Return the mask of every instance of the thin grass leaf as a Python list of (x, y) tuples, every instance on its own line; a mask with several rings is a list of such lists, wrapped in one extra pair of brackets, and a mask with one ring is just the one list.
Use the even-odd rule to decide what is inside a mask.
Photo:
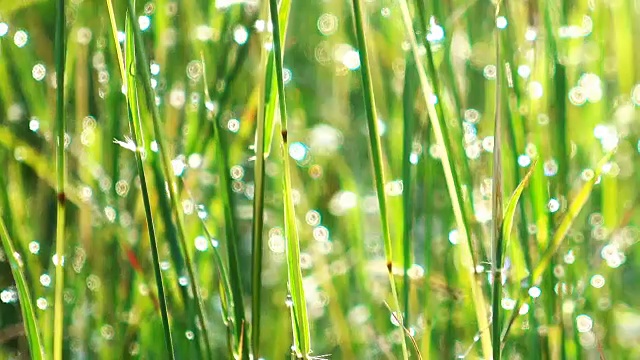
[[(382, 153), (380, 137), (380, 132), (375, 101), (365, 31), (364, 14), (360, 0), (352, 0), (354, 23), (361, 67), (360, 71), (363, 90), (364, 102), (365, 103), (370, 150), (374, 175), (374, 179), (380, 213), (380, 218), (382, 226), (382, 233), (384, 241), (384, 249), (386, 260), (386, 265), (394, 303), (395, 310), (400, 313), (400, 303), (398, 295), (396, 283), (393, 273), (393, 266), (392, 245), (388, 215), (387, 202), (385, 192), (385, 179), (382, 158)], [(404, 333), (401, 341), (403, 357), (408, 359), (408, 349)], [(399, 322), (403, 325), (403, 320)]]
[(278, 6), (276, 0), (269, 0), (269, 5), (273, 31), (275, 65), (281, 125), (281, 132), (283, 164), (283, 185), (284, 211), (287, 265), (289, 281), (289, 288), (292, 299), (293, 324), (296, 356), (307, 359), (311, 352), (311, 346), (308, 315), (300, 262), (300, 242), (297, 230), (291, 178), (291, 168), (289, 152), (286, 100), (284, 86), (283, 63), (283, 53)]
[[(275, 114), (277, 106), (278, 97), (277, 88), (277, 80), (273, 73), (275, 70), (275, 51), (269, 51), (266, 69), (265, 82), (266, 88), (264, 94), (265, 107), (264, 122), (264, 132), (265, 136), (263, 148), (265, 159), (270, 155), (272, 145), (275, 127)], [(284, 45), (286, 41), (288, 22), (291, 5), (291, 0), (282, 0), (279, 6), (278, 14), (279, 18), (279, 26), (280, 42)], [(256, 132), (255, 148), (258, 149), (258, 135)], [(284, 46), (281, 49), (281, 56), (284, 56)]]
[[(232, 296), (234, 314), (235, 336), (236, 342), (243, 345), (242, 353), (248, 354), (248, 349), (243, 347), (248, 346), (248, 341), (239, 341), (245, 337), (244, 332), (245, 315), (244, 311), (243, 294), (241, 286), (240, 267), (237, 248), (237, 236), (234, 213), (230, 173), (230, 168), (228, 162), (228, 146), (225, 138), (221, 132), (217, 120), (213, 127), (213, 132), (214, 140), (217, 146), (216, 151), (219, 169), (221, 175), (220, 182), (224, 212), (225, 228), (227, 240), (227, 254), (229, 265), (230, 284)], [(207, 85), (203, 83), (206, 102), (211, 100)], [(203, 58), (203, 78), (206, 79), (206, 69)]]
[[(538, 284), (542, 275), (555, 255), (576, 218), (590, 197), (593, 187), (598, 181), (603, 172), (603, 168), (608, 162), (614, 153), (613, 151), (606, 154), (598, 163), (591, 179), (586, 182), (578, 192), (575, 197), (557, 228), (547, 249), (534, 269), (530, 277), (534, 284)], [(503, 347), (512, 326), (519, 314), (518, 310), (527, 300), (528, 289), (524, 288), (520, 293), (515, 305), (514, 310), (501, 337), (501, 342)]]
[(409, 268), (411, 265), (411, 255), (413, 248), (413, 214), (412, 171), (413, 166), (411, 159), (413, 148), (414, 129), (416, 120), (414, 115), (415, 99), (417, 84), (415, 80), (415, 65), (411, 56), (407, 56), (405, 82), (403, 92), (403, 147), (402, 170), (403, 194), (403, 284), (404, 317), (406, 324), (410, 323), (409, 315), (410, 313), (410, 289)]
[(128, 113), (129, 127), (132, 134), (135, 147), (134, 151), (144, 206), (145, 215), (153, 262), (153, 266), (157, 290), (160, 304), (159, 308), (162, 320), (166, 349), (170, 359), (174, 359), (175, 355), (167, 306), (163, 276), (160, 266), (159, 254), (155, 228), (152, 215), (151, 205), (141, 153), (141, 149), (144, 149), (144, 142), (142, 134), (142, 128), (139, 111), (139, 106), (137, 94), (136, 79), (135, 71), (136, 67), (135, 46), (131, 22), (127, 19), (125, 27), (125, 32), (126, 40), (125, 44), (126, 68), (129, 69), (126, 77)]
[(119, 69), (123, 85), (127, 84), (126, 73), (124, 68), (125, 62), (121, 47), (120, 47), (118, 38), (118, 34), (115, 16), (112, 0), (105, 0), (108, 9), (109, 21), (114, 47), (116, 51), (118, 68)]
[[(444, 172), (448, 191), (451, 201), (459, 235), (464, 239), (462, 248), (463, 262), (468, 263), (471, 269), (475, 269), (476, 262), (473, 256), (473, 250), (467, 221), (464, 211), (464, 205), (454, 168), (453, 160), (451, 156), (451, 144), (445, 133), (446, 129), (431, 100), (433, 93), (432, 88), (429, 84), (424, 66), (422, 65), (420, 53), (415, 33), (413, 32), (410, 12), (406, 0), (399, 0), (403, 21), (417, 68), (419, 77), (421, 92), (426, 105), (436, 142), (442, 145), (440, 157)], [(469, 281), (479, 329), (489, 329), (489, 323), (485, 312), (486, 304), (482, 290), (471, 272)], [(480, 331), (482, 349), (485, 356), (489, 357), (492, 351), (491, 336), (488, 331)], [(431, 46), (428, 42), (424, 46)]]
[(30, 289), (23, 270), (23, 261), (20, 255), (16, 250), (15, 246), (10, 236), (3, 218), (2, 213), (0, 210), (0, 237), (2, 241), (2, 246), (9, 261), (12, 274), (16, 284), (23, 321), (27, 339), (29, 344), (30, 354), (30, 359), (39, 360), (44, 358), (43, 346), (39, 331)]
[[(496, 83), (494, 137), (493, 156), (492, 197), (492, 262), (491, 267), (493, 287), (492, 296), (492, 354), (494, 360), (501, 360), (500, 334), (500, 313), (502, 293), (502, 254), (503, 248), (502, 243), (501, 228), (503, 220), (503, 176), (502, 153), (503, 148), (502, 140), (502, 63), (500, 49), (500, 37), (499, 29), (494, 27), (496, 54)], [(500, 12), (500, 0), (494, 5), (496, 6), (494, 19), (497, 19)]]
[[(228, 331), (228, 335), (233, 335), (233, 327), (232, 320), (233, 313), (231, 308), (233, 305), (233, 291), (224, 262), (219, 250), (219, 244), (217, 240), (215, 240), (208, 228), (204, 219), (198, 217), (202, 226), (202, 228), (212, 248), (214, 256), (213, 258), (215, 267), (218, 273), (219, 279), (219, 291), (221, 306), (222, 319)], [(181, 179), (187, 193), (192, 202), (195, 203), (195, 200), (183, 179)], [(230, 355), (233, 355), (233, 344), (229, 343)]]
[(608, 163), (614, 152), (610, 152), (602, 158), (596, 166), (593, 177), (587, 181), (576, 195), (563, 217), (555, 231), (550, 243), (547, 249), (542, 256), (540, 260), (532, 272), (531, 278), (534, 283), (537, 283), (540, 277), (546, 269), (554, 255), (555, 255), (576, 218), (588, 200), (594, 186), (602, 174), (604, 166)]
[(134, 39), (134, 48), (137, 61), (137, 70), (140, 72), (146, 103), (150, 109), (154, 135), (157, 143), (162, 165), (162, 169), (166, 178), (168, 191), (171, 202), (171, 209), (176, 223), (178, 239), (183, 250), (189, 280), (189, 284), (196, 303), (196, 311), (199, 323), (198, 329), (205, 347), (206, 354), (211, 359), (212, 353), (209, 341), (208, 323), (205, 316), (204, 305), (196, 276), (194, 270), (193, 262), (186, 243), (183, 220), (180, 213), (181, 205), (166, 145), (163, 131), (160, 125), (160, 116), (158, 108), (155, 104), (155, 94), (151, 84), (151, 77), (149, 65), (149, 60), (144, 47), (144, 43), (138, 21), (133, 0), (127, 0), (127, 6), (130, 16), (129, 20), (132, 24)]
[(501, 249), (498, 258), (498, 263), (502, 266), (504, 256), (502, 254), (505, 249), (512, 249), (512, 265), (514, 269), (514, 277), (515, 281), (520, 281), (526, 276), (526, 272), (524, 256), (521, 245), (519, 241), (511, 241), (511, 234), (515, 218), (515, 214), (519, 200), (532, 175), (535, 170), (535, 166), (538, 160), (536, 158), (531, 165), (525, 176), (512, 194), (505, 209), (501, 230), (501, 234), (502, 240), (497, 244), (503, 248)]
[(63, 261), (65, 253), (65, 236), (66, 196), (65, 192), (66, 162), (65, 140), (66, 132), (65, 109), (65, 54), (66, 50), (65, 43), (65, 26), (66, 22), (65, 13), (65, 0), (57, 0), (56, 7), (55, 48), (56, 86), (56, 113), (55, 120), (57, 192), (56, 244), (57, 265), (55, 263), (54, 325), (53, 352), (53, 360), (62, 360), (64, 331), (64, 303), (63, 299), (64, 283), (64, 272)]
[[(272, 57), (272, 52), (268, 52), (264, 49), (262, 50), (261, 68), (265, 74), (265, 79), (261, 86), (260, 101), (258, 108), (258, 112), (256, 130), (256, 143), (254, 147), (256, 153), (254, 171), (254, 192), (253, 207), (252, 236), (252, 305), (251, 312), (252, 316), (251, 331), (251, 337), (252, 353), (254, 358), (260, 358), (260, 321), (261, 317), (262, 285), (263, 243), (265, 180), (265, 141), (266, 108), (270, 91), (267, 84), (270, 84), (271, 80), (269, 74), (269, 64)], [(262, 12), (266, 13), (268, 4), (264, 2), (265, 10)]]
[(219, 251), (217, 242), (210, 233), (203, 219), (201, 221), (205, 234), (213, 249), (214, 257), (214, 261), (219, 277), (219, 290), (221, 305), (221, 309), (223, 321), (227, 329), (229, 353), (232, 355), (234, 351), (232, 341), (234, 334), (233, 321), (232, 323), (233, 315), (232, 308), (234, 303), (233, 294), (233, 290), (221, 255)]
[[(402, 324), (402, 328), (407, 337), (409, 337), (415, 352), (418, 359), (420, 360), (424, 359), (420, 351), (420, 349), (415, 338), (412, 334), (412, 331), (407, 328), (403, 325)], [(397, 313), (393, 312), (391, 308), (387, 302), (385, 300), (384, 304), (387, 308), (397, 323), (401, 324), (401, 320), (397, 314)]]

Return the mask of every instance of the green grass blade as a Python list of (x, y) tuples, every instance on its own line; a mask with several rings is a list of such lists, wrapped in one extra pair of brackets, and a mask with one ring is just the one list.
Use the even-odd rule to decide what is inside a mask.
[[(445, 170), (445, 176), (450, 173), (450, 184), (448, 179), (447, 186), (455, 190), (455, 198), (450, 189), (450, 197), (453, 204), (456, 222), (463, 225), (462, 229), (472, 254), (477, 254), (471, 242), (473, 230), (470, 223), (470, 215), (474, 210), (473, 199), (464, 202), (462, 195), (464, 184), (471, 185), (469, 165), (465, 158), (456, 159), (456, 151), (455, 147), (456, 141), (463, 142), (462, 135), (452, 142), (448, 126), (436, 126), (434, 130), (442, 133), (442, 142), (436, 138), (437, 142), (443, 143), (446, 159), (457, 165)], [(447, 120), (444, 106), (446, 95), (444, 89), (446, 84), (441, 84), (440, 78), (442, 71), (436, 68), (432, 46), (424, 37), (419, 37), (420, 42), (426, 49), (427, 66), (424, 70), (425, 80), (424, 84), (430, 85), (430, 89), (426, 90), (423, 86), (423, 94), (432, 92), (440, 100), (434, 105), (426, 98), (428, 112), (429, 107), (433, 107), (433, 115), (443, 124), (455, 122), (461, 123), (461, 119), (453, 118)], [(416, 9), (419, 19), (420, 30), (423, 34), (429, 32), (427, 17), (428, 13), (424, 0), (416, 0)], [(458, 92), (455, 78), (453, 76), (453, 70), (449, 70), (449, 61), (445, 61), (445, 73), (449, 71), (445, 76), (452, 76), (450, 87), (455, 102), (454, 107), (458, 110), (461, 106), (457, 100)], [(433, 4), (435, 18), (442, 18), (440, 8), (437, 2)], [(406, 12), (402, 9), (405, 28), (409, 28), (407, 24), (410, 19), (407, 5)], [(413, 55), (418, 50), (416, 38), (416, 47), (411, 46)], [(481, 240), (479, 247), (483, 254), (484, 246)], [(460, 110), (454, 113), (459, 116)], [(463, 149), (457, 149), (461, 154)], [(426, 81), (427, 75), (430, 83)], [(470, 259), (475, 262), (474, 258)]]
[(125, 45), (126, 67), (128, 70), (126, 78), (129, 127), (132, 134), (135, 145), (135, 153), (136, 164), (140, 181), (140, 187), (142, 195), (153, 262), (153, 267), (158, 294), (166, 347), (169, 358), (174, 359), (175, 355), (167, 306), (167, 299), (165, 295), (165, 290), (162, 272), (160, 266), (158, 246), (151, 208), (151, 204), (140, 149), (144, 149), (144, 143), (140, 118), (135, 74), (136, 64), (134, 41), (131, 22), (126, 21), (125, 29), (126, 39)]
[(413, 216), (412, 169), (411, 156), (413, 149), (414, 129), (416, 120), (414, 115), (415, 97), (417, 88), (415, 80), (415, 65), (412, 58), (408, 56), (406, 62), (406, 71), (404, 88), (403, 93), (403, 147), (402, 170), (403, 192), (403, 288), (404, 314), (404, 320), (405, 324), (410, 324), (410, 280), (408, 274), (408, 270), (411, 265), (411, 256), (413, 248)]
[[(425, 70), (422, 64), (416, 36), (411, 25), (411, 17), (406, 0), (399, 0), (403, 21), (417, 67), (422, 95), (427, 107), (427, 111), (431, 122), (436, 142), (443, 145), (440, 159), (443, 166), (447, 188), (452, 205), (459, 235), (463, 240), (462, 254), (464, 262), (474, 270), (476, 265), (473, 255), (473, 250), (467, 220), (464, 214), (464, 205), (455, 174), (453, 159), (451, 157), (451, 144), (445, 133), (446, 129), (430, 99), (433, 94), (432, 88), (429, 84)], [(489, 358), (492, 351), (491, 338), (488, 331), (489, 327), (486, 311), (486, 302), (481, 287), (472, 274), (465, 274), (470, 278), (469, 282), (475, 308), (482, 348), (485, 356)], [(427, 42), (425, 46), (430, 46)]]
[(501, 235), (502, 239), (499, 244), (500, 248), (499, 249), (498, 260), (499, 264), (502, 264), (504, 249), (513, 249), (512, 254), (512, 265), (514, 268), (514, 277), (515, 281), (520, 281), (526, 276), (526, 272), (524, 255), (520, 241), (515, 241), (511, 242), (511, 233), (515, 218), (515, 213), (521, 196), (535, 170), (537, 158), (531, 165), (525, 176), (512, 194), (505, 209), (501, 229)]
[(608, 163), (614, 152), (610, 152), (602, 158), (596, 166), (593, 177), (587, 181), (579, 191), (573, 200), (564, 216), (556, 229), (549, 245), (540, 259), (540, 260), (532, 272), (531, 278), (534, 283), (537, 283), (539, 278), (547, 268), (552, 258), (556, 253), (563, 241), (576, 218), (590, 197), (593, 187), (599, 179), (603, 171), (603, 167)]
[(197, 327), (204, 343), (206, 352), (210, 358), (212, 354), (209, 339), (208, 324), (206, 320), (203, 301), (197, 278), (194, 271), (193, 262), (186, 243), (183, 220), (180, 213), (181, 205), (168, 153), (163, 131), (160, 124), (160, 116), (158, 108), (155, 104), (155, 94), (151, 84), (151, 77), (149, 65), (149, 60), (145, 48), (134, 5), (132, 0), (128, 0), (127, 3), (130, 16), (129, 20), (132, 24), (134, 39), (135, 52), (137, 59), (137, 69), (140, 73), (146, 102), (150, 109), (153, 128), (154, 136), (158, 145), (163, 171), (167, 181), (168, 194), (171, 201), (171, 209), (173, 213), (176, 224), (179, 242), (183, 249), (186, 266), (189, 279), (189, 285), (195, 299), (196, 305), (196, 310), (199, 323)]
[[(264, 146), (264, 156), (268, 157), (271, 151), (273, 140), (275, 125), (275, 112), (278, 99), (277, 86), (277, 80), (273, 73), (275, 70), (274, 56), (275, 52), (271, 51), (268, 56), (265, 80), (267, 87), (265, 91), (265, 108), (264, 131), (265, 135)], [(285, 44), (289, 16), (291, 5), (291, 0), (282, 0), (278, 11), (279, 23), (279, 32), (281, 44)], [(284, 48), (281, 48), (281, 56), (284, 56)], [(258, 141), (256, 136), (256, 146)]]
[(56, 144), (57, 203), (56, 240), (56, 253), (58, 261), (55, 265), (54, 323), (53, 356), (54, 360), (62, 360), (63, 354), (64, 322), (64, 303), (63, 299), (64, 283), (64, 272), (63, 261), (65, 253), (65, 231), (66, 197), (65, 191), (66, 163), (65, 140), (66, 131), (65, 110), (65, 44), (65, 26), (66, 22), (65, 13), (65, 0), (58, 0), (56, 4), (55, 56), (56, 72), (56, 128), (55, 132)]
[[(235, 351), (231, 340), (233, 335), (233, 313), (230, 308), (233, 304), (233, 289), (221, 254), (219, 250), (219, 243), (212, 235), (207, 226), (205, 220), (199, 217), (199, 219), (206, 237), (213, 251), (213, 258), (215, 267), (219, 277), (219, 292), (221, 303), (221, 310), (223, 322), (227, 328), (229, 344), (228, 342), (229, 356), (233, 356)], [(187, 193), (193, 203), (195, 203), (195, 200), (183, 179), (181, 179)]]
[[(494, 26), (496, 55), (496, 83), (494, 137), (493, 156), (492, 197), (492, 256), (491, 267), (493, 287), (492, 294), (492, 351), (494, 360), (501, 360), (501, 354), (500, 337), (501, 329), (500, 313), (502, 293), (502, 253), (503, 249), (501, 231), (501, 227), (503, 219), (503, 176), (502, 153), (503, 148), (502, 141), (502, 63), (500, 51), (500, 30)], [(494, 19), (497, 19), (500, 12), (500, 2), (497, 1)]]
[(306, 300), (304, 292), (302, 274), (300, 262), (300, 242), (297, 230), (291, 180), (291, 168), (289, 150), (286, 101), (283, 72), (283, 53), (280, 22), (277, 1), (270, 0), (269, 5), (273, 31), (275, 67), (281, 123), (281, 134), (283, 157), (283, 185), (285, 232), (287, 255), (287, 264), (290, 290), (292, 299), (293, 324), (295, 344), (295, 351), (298, 357), (308, 358), (311, 352), (310, 336)]
[(0, 210), (0, 237), (2, 241), (2, 246), (10, 264), (11, 271), (15, 280), (19, 298), (19, 302), (22, 314), (27, 339), (29, 343), (30, 354), (30, 358), (36, 360), (44, 359), (43, 346), (39, 332), (30, 289), (23, 270), (23, 261), (17, 251), (8, 231)]
[[(249, 341), (241, 341), (245, 339), (244, 330), (245, 315), (244, 311), (243, 294), (241, 286), (240, 263), (238, 258), (237, 241), (237, 234), (233, 209), (234, 210), (231, 183), (231, 179), (228, 155), (229, 146), (227, 144), (226, 139), (221, 132), (218, 121), (213, 126), (213, 136), (217, 147), (216, 152), (220, 174), (220, 184), (224, 211), (225, 229), (228, 247), (227, 252), (229, 271), (234, 313), (235, 336), (237, 344), (242, 346), (242, 352), (243, 356), (248, 357), (248, 345)], [(203, 84), (205, 97), (206, 101), (212, 101), (206, 84)], [(206, 78), (206, 69), (203, 58), (203, 78)]]
[[(530, 278), (534, 285), (539, 283), (539, 279), (546, 269), (562, 243), (577, 216), (588, 200), (594, 186), (603, 172), (603, 168), (609, 161), (614, 152), (610, 152), (603, 157), (598, 163), (591, 179), (586, 182), (578, 192), (568, 209), (560, 223), (556, 229), (549, 245), (532, 272)], [(501, 342), (504, 344), (510, 330), (518, 315), (518, 310), (527, 300), (527, 289), (523, 289), (521, 292), (512, 314), (503, 333)]]
[(126, 74), (124, 67), (125, 63), (121, 48), (119, 44), (118, 37), (116, 21), (113, 6), (112, 0), (105, 0), (109, 16), (109, 22), (112, 36), (113, 40), (113, 44), (116, 51), (117, 61), (123, 85), (127, 83)]
[[(352, 0), (354, 22), (361, 69), (360, 71), (366, 110), (367, 123), (371, 156), (374, 174), (374, 179), (380, 213), (380, 218), (382, 225), (382, 233), (384, 241), (384, 249), (386, 260), (386, 265), (390, 283), (394, 304), (395, 311), (401, 312), (396, 284), (393, 272), (393, 267), (392, 244), (387, 209), (387, 203), (385, 191), (385, 179), (383, 167), (380, 133), (374, 95), (365, 31), (364, 14), (360, 0)], [(401, 341), (403, 357), (408, 359), (408, 350), (406, 340), (404, 333)]]
[[(273, 52), (267, 52), (265, 48), (262, 52), (261, 67), (265, 74), (265, 79), (261, 87), (261, 99), (258, 109), (256, 132), (254, 178), (253, 212), (252, 227), (252, 305), (251, 312), (252, 316), (251, 331), (251, 337), (252, 353), (254, 358), (260, 358), (260, 327), (262, 292), (263, 237), (264, 220), (265, 174), (265, 141), (266, 107), (268, 103), (267, 97), (270, 92), (267, 84), (270, 84), (269, 67)], [(265, 7), (268, 5), (265, 1)]]

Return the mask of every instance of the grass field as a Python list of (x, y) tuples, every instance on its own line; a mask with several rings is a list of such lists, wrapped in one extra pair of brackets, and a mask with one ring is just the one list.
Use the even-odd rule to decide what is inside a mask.
[(0, 7), (0, 359), (496, 359), (640, 359), (640, 196), (640, 0), (445, 0), (178, 0), (3, 0)]

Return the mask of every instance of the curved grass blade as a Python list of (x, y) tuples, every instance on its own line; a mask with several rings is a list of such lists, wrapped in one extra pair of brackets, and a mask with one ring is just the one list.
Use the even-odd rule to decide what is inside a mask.
[[(361, 67), (360, 71), (365, 104), (369, 137), (369, 141), (374, 175), (375, 184), (380, 212), (380, 218), (382, 225), (382, 230), (384, 241), (384, 249), (386, 260), (386, 265), (391, 288), (395, 311), (400, 312), (400, 306), (396, 283), (393, 273), (393, 267), (392, 244), (390, 233), (390, 229), (387, 211), (387, 203), (385, 193), (385, 179), (383, 167), (379, 125), (377, 115), (366, 39), (364, 19), (364, 14), (360, 0), (352, 0), (354, 23)], [(404, 333), (401, 341), (403, 357), (408, 359), (408, 349)], [(403, 320), (399, 321), (402, 325)]]
[(42, 342), (39, 332), (30, 291), (28, 283), (22, 270), (23, 266), (22, 260), (16, 250), (0, 211), (0, 236), (5, 253), (9, 261), (12, 273), (16, 283), (23, 320), (30, 351), (30, 359), (39, 360), (44, 358)]
[(530, 166), (528, 171), (525, 176), (512, 194), (505, 209), (501, 229), (501, 239), (498, 244), (498, 249), (500, 252), (498, 255), (498, 263), (502, 266), (504, 256), (502, 252), (506, 249), (512, 249), (512, 262), (514, 270), (514, 279), (517, 281), (521, 281), (526, 275), (526, 269), (522, 266), (525, 264), (524, 255), (520, 242), (518, 241), (511, 242), (511, 232), (514, 224), (515, 214), (519, 200), (533, 173), (538, 160), (536, 158)]
[(281, 134), (283, 157), (283, 185), (285, 232), (285, 236), (287, 244), (287, 264), (290, 290), (293, 304), (293, 324), (296, 355), (305, 359), (309, 357), (311, 350), (308, 315), (303, 285), (300, 258), (300, 244), (296, 225), (295, 210), (292, 191), (288, 136), (286, 101), (283, 73), (283, 53), (277, 0), (269, 0), (270, 13), (273, 26), (274, 51), (276, 76), (281, 124)]
[(603, 171), (603, 167), (607, 164), (614, 152), (610, 152), (600, 160), (596, 167), (593, 177), (587, 181), (577, 194), (573, 201), (568, 208), (556, 230), (548, 247), (542, 256), (539, 262), (534, 269), (531, 276), (532, 281), (535, 283), (544, 272), (566, 236), (575, 219), (590, 197), (593, 187), (600, 177)]
[(66, 170), (65, 133), (66, 133), (64, 84), (65, 74), (65, 26), (66, 22), (65, 13), (65, 0), (58, 0), (56, 4), (55, 49), (56, 86), (56, 115), (55, 120), (57, 193), (56, 247), (56, 253), (58, 260), (55, 266), (54, 322), (53, 355), (53, 360), (62, 360), (64, 329), (64, 303), (63, 299), (64, 281), (64, 270), (63, 263), (65, 247), (65, 223), (66, 203), (65, 184)]
[(205, 346), (206, 353), (210, 359), (212, 355), (211, 347), (209, 341), (208, 324), (205, 317), (204, 306), (196, 275), (195, 274), (192, 260), (186, 242), (183, 220), (180, 213), (181, 206), (171, 165), (162, 129), (160, 123), (160, 116), (158, 108), (155, 104), (155, 96), (154, 91), (151, 85), (151, 77), (149, 65), (149, 59), (145, 51), (141, 30), (140, 30), (134, 5), (132, 0), (127, 0), (127, 7), (130, 15), (129, 22), (132, 23), (132, 27), (134, 38), (134, 48), (137, 59), (137, 70), (139, 70), (142, 78), (142, 86), (144, 90), (145, 100), (150, 109), (154, 135), (156, 142), (157, 142), (163, 171), (167, 181), (168, 194), (171, 201), (171, 209), (176, 222), (178, 237), (180, 244), (183, 249), (187, 274), (189, 278), (189, 285), (195, 299), (197, 316), (200, 325), (195, 327), (201, 331), (199, 333)]
[[(594, 186), (602, 174), (604, 166), (608, 163), (614, 152), (613, 151), (608, 153), (598, 162), (592, 178), (586, 182), (577, 194), (555, 231), (550, 244), (533, 271), (530, 277), (534, 284), (538, 284), (538, 280), (547, 268), (552, 258), (556, 253), (563, 241), (577, 216), (580, 212), (588, 200)], [(517, 309), (527, 301), (527, 289), (522, 289), (511, 316), (502, 335), (501, 343), (504, 345), (509, 332), (518, 315)]]
[[(435, 108), (434, 104), (430, 101), (433, 91), (429, 84), (424, 66), (421, 61), (420, 53), (416, 37), (411, 25), (411, 17), (406, 0), (399, 0), (403, 21), (417, 67), (421, 90), (427, 109), (436, 142), (443, 145), (440, 159), (443, 166), (447, 188), (453, 209), (459, 235), (464, 239), (462, 248), (463, 262), (468, 263), (471, 269), (475, 269), (475, 260), (473, 256), (473, 249), (469, 232), (469, 225), (464, 214), (464, 205), (455, 172), (450, 152), (450, 142), (445, 133), (446, 129)], [(489, 329), (489, 323), (485, 312), (486, 302), (481, 287), (470, 270), (469, 281), (476, 314), (484, 356), (489, 358), (492, 351), (491, 338), (489, 332), (483, 329)], [(430, 46), (427, 42), (426, 46)]]
[(162, 272), (160, 266), (159, 254), (151, 208), (151, 204), (142, 159), (140, 149), (144, 149), (144, 143), (140, 118), (135, 75), (136, 63), (133, 34), (131, 24), (127, 19), (125, 26), (126, 44), (125, 52), (127, 69), (129, 69), (126, 76), (128, 113), (129, 126), (132, 134), (135, 145), (135, 153), (136, 164), (140, 181), (140, 187), (142, 196), (153, 262), (153, 266), (160, 306), (160, 311), (162, 320), (165, 339), (165, 345), (170, 358), (174, 360), (175, 356), (167, 307), (167, 297), (166, 299)]

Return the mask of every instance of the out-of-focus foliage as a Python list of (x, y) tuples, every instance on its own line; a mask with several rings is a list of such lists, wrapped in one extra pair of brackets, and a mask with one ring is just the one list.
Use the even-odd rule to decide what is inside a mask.
[[(143, 143), (140, 143), (175, 351), (178, 359), (206, 359), (208, 343), (216, 360), (250, 355), (252, 344), (252, 226), (256, 188), (256, 131), (258, 122), (273, 116), (276, 129), (267, 126), (268, 157), (264, 161), (264, 199), (258, 205), (264, 215), (260, 305), (260, 357), (277, 360), (292, 354), (295, 303), (287, 286), (289, 260), (285, 235), (285, 198), (294, 202), (300, 252), (299, 266), (307, 309), (312, 356), (326, 355), (334, 359), (400, 358), (405, 325), (409, 352), (415, 358), (414, 340), (423, 358), (489, 357), (483, 338), (492, 330), (477, 324), (491, 322), (492, 159), (496, 135), (502, 139), (504, 202), (535, 165), (514, 212), (513, 230), (504, 250), (499, 322), (506, 333), (502, 356), (509, 359), (638, 359), (640, 352), (640, 265), (638, 195), (640, 141), (640, 2), (629, 0), (502, 1), (498, 15), (492, 1), (408, 1), (415, 45), (406, 33), (399, 1), (360, 0), (365, 20), (362, 29), (355, 26), (351, 0), (291, 1), (289, 14), (281, 9), (284, 83), (288, 124), (283, 147), (274, 68), (272, 27), (267, 3), (249, 0), (173, 0), (137, 1), (135, 17), (147, 56), (155, 102), (145, 100), (142, 72), (119, 64), (115, 41), (124, 53), (126, 1), (113, 0), (116, 34), (112, 33), (106, 0), (67, 0), (65, 118), (67, 123), (66, 246), (64, 257), (55, 254), (56, 219), (54, 1), (0, 0), (0, 213), (23, 267), (46, 357), (52, 357), (55, 263), (64, 262), (64, 359), (165, 358), (166, 350), (139, 176), (134, 156), (122, 70), (136, 76)], [(30, 352), (7, 248), (0, 256), (0, 357), (23, 358)], [(376, 194), (356, 31), (365, 31), (381, 144), (385, 194)], [(385, 251), (378, 196), (386, 197), (392, 253)], [(556, 231), (576, 198), (584, 205), (561, 240)], [(209, 332), (204, 340), (192, 286), (197, 281)], [(502, 134), (494, 134), (496, 89), (501, 89)], [(392, 257), (391, 271), (398, 286), (399, 312), (392, 297), (385, 254)], [(469, 238), (462, 235), (452, 204), (458, 201)], [(283, 188), (283, 156), (289, 157), (291, 188)], [(451, 196), (445, 166), (451, 167), (459, 199)], [(170, 161), (170, 174), (165, 174), (159, 151), (160, 140)], [(434, 137), (434, 113), (444, 129), (445, 143)], [(550, 261), (538, 279), (527, 278), (542, 261)], [(168, 194), (167, 178), (176, 184), (177, 208)], [(160, 135), (153, 130), (151, 108), (158, 109)], [(427, 74), (429, 97), (420, 81), (419, 69)], [(601, 170), (590, 192), (579, 192)], [(197, 279), (189, 278), (187, 264), (193, 265)], [(611, 152), (611, 157), (598, 169), (600, 159)], [(500, 40), (500, 59), (496, 55), (496, 39)], [(185, 225), (178, 228), (174, 211)], [(179, 237), (186, 239), (188, 258)]]

